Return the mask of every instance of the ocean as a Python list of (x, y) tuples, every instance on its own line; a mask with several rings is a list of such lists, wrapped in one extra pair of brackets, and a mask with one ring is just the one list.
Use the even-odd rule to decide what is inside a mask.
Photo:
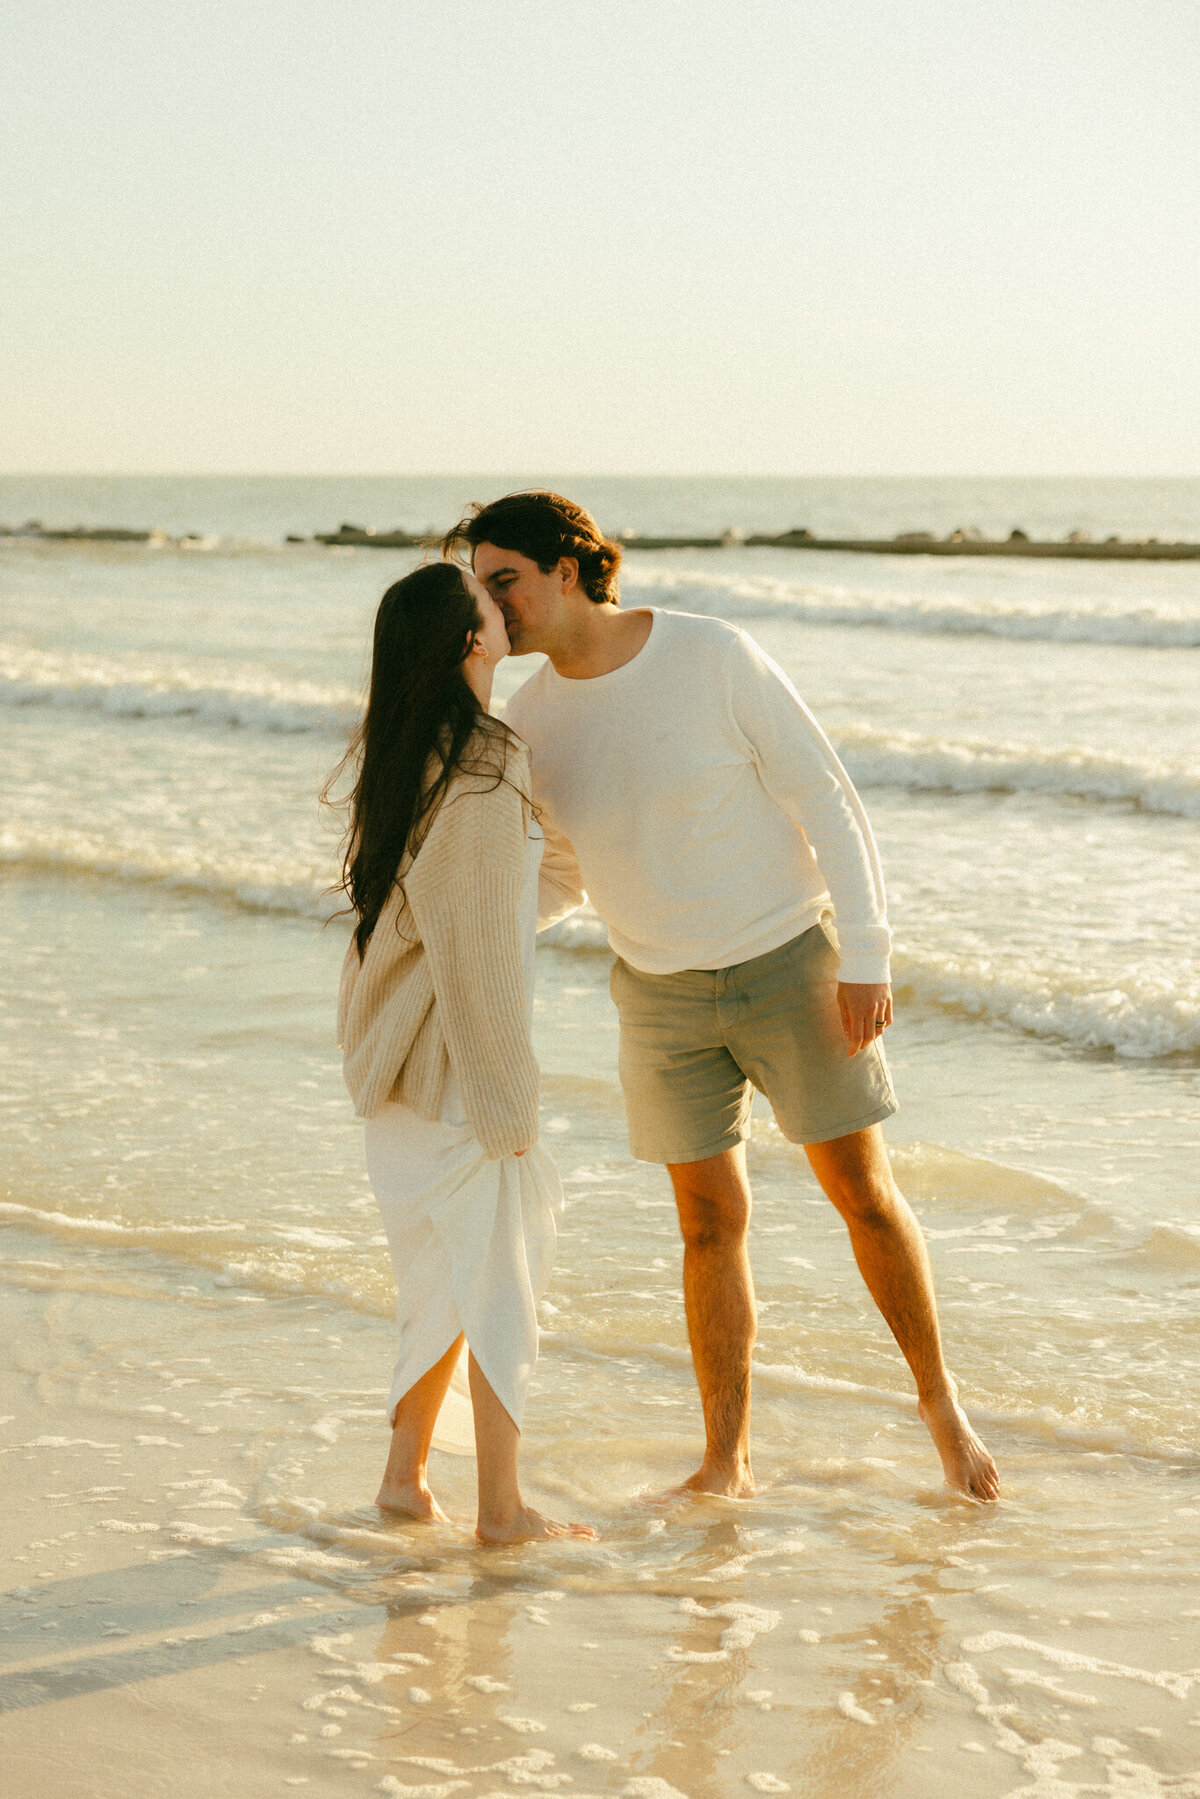
[[(598, 1542), (482, 1552), (465, 1533), (385, 1521), (370, 1503), (385, 1453), (394, 1289), (332, 1029), (346, 923), (332, 894), (340, 822), (317, 803), (361, 704), (374, 606), (418, 554), (283, 542), (342, 524), (438, 530), (472, 501), (531, 483), (561, 485), (616, 532), (984, 530), (1200, 538), (1200, 481), (567, 479), (513, 478), (0, 478), (0, 524), (151, 526), (192, 541), (107, 546), (0, 536), (0, 704), (4, 749), (0, 903), (5, 1029), (0, 1283), (10, 1324), (0, 1445), (10, 1498), (3, 1542), (13, 1583), (0, 1600), (0, 1728), (20, 1794), (130, 1794), (157, 1753), (172, 1794), (277, 1792), (280, 1785), (436, 1799), (532, 1786), (577, 1798), (722, 1799), (747, 1792), (891, 1798), (1200, 1794), (1200, 1332), (1200, 851), (1200, 568), (1193, 564), (931, 559), (736, 547), (627, 555), (622, 602), (722, 616), (746, 628), (795, 680), (858, 782), (880, 843), (896, 940), (892, 1159), (929, 1238), (950, 1365), (1005, 1482), (999, 1506), (976, 1509), (944, 1491), (900, 1355), (857, 1278), (844, 1229), (764, 1107), (753, 1119), (756, 1500), (664, 1507), (648, 1500), (694, 1467), (701, 1438), (681, 1304), (679, 1236), (665, 1176), (627, 1155), (603, 925), (585, 910), (542, 940), (536, 1013), (545, 1131), (568, 1193), (522, 1454), (530, 1500), (596, 1526)], [(455, 1518), (471, 1521), (472, 1463), (436, 1456), (435, 1489)], [(533, 669), (529, 657), (500, 667), (500, 703)]]

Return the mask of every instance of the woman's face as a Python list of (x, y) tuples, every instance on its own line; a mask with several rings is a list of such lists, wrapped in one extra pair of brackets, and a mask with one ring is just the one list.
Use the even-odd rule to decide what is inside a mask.
[(481, 645), (491, 661), (496, 663), (509, 654), (510, 644), (503, 613), (486, 588), (471, 572), (463, 570), (463, 578), (476, 603), (480, 624), (474, 639), (475, 645)]

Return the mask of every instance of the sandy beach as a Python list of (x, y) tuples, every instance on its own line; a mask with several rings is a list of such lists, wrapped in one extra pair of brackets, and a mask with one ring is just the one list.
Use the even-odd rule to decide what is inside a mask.
[[(1194, 698), (1200, 598), (1195, 568), (872, 558), (734, 548), (628, 557), (625, 602), (713, 612), (743, 624), (790, 673), (847, 758), (878, 833), (897, 936), (897, 1019), (888, 1050), (903, 1110), (887, 1129), (898, 1177), (928, 1232), (951, 1368), (1005, 1478), (999, 1506), (974, 1508), (944, 1490), (898, 1351), (862, 1289), (839, 1221), (763, 1109), (749, 1144), (760, 1321), (754, 1404), (756, 1501), (654, 1503), (695, 1464), (700, 1429), (680, 1296), (678, 1228), (663, 1175), (627, 1154), (603, 928), (591, 913), (569, 920), (538, 953), (537, 1047), (543, 1070), (543, 1131), (568, 1195), (522, 1451), (531, 1502), (596, 1526), (598, 1542), (485, 1552), (471, 1540), (473, 1463), (437, 1456), (436, 1487), (457, 1528), (409, 1526), (375, 1510), (394, 1337), (392, 1276), (332, 1035), (345, 923), (324, 924), (336, 833), (314, 800), (355, 713), (374, 602), (413, 554), (282, 542), (333, 517), (437, 522), (451, 485), (180, 483), (0, 489), (0, 517), (153, 518), (193, 546), (4, 542), (0, 683), (11, 789), (0, 834), (6, 1073), (0, 1281), (5, 1305), (0, 1739), (6, 1799), (319, 1792), (475, 1799), (524, 1788), (618, 1799), (731, 1799), (746, 1792), (889, 1799), (1200, 1795), (1200, 1457), (1196, 1449), (1200, 992), (1193, 905), (1200, 757)], [(668, 536), (727, 524), (880, 536), (914, 517), (914, 493), (871, 482), (788, 488), (628, 482), (600, 493), (615, 525)], [(1200, 488), (930, 485), (921, 515), (942, 533), (968, 517), (986, 531), (1200, 533)], [(501, 701), (529, 670), (502, 665)]]
[[(549, 1331), (525, 1458), (534, 1501), (593, 1519), (599, 1544), (486, 1552), (462, 1532), (386, 1521), (367, 1502), (383, 1444), (378, 1415), (390, 1333), (385, 1318), (342, 1308), (332, 1335), (328, 1303), (286, 1294), (249, 1298), (196, 1268), (181, 1292), (173, 1256), (100, 1244), (53, 1259), (44, 1254), (6, 1267), (6, 1313), (15, 1322), (6, 1389), (23, 1397), (3, 1426), (9, 1589), (3, 1599), (5, 1791), (15, 1794), (272, 1794), (283, 1786), (424, 1795), (536, 1788), (640, 1796), (764, 1792), (929, 1794), (951, 1767), (964, 1794), (1194, 1793), (1200, 1701), (1194, 1571), (1200, 1521), (1195, 1462), (1089, 1422), (1067, 1423), (1030, 1393), (1019, 1418), (974, 1408), (1006, 1470), (1006, 1499), (994, 1513), (963, 1505), (940, 1489), (912, 1405), (897, 1388), (866, 1385), (847, 1338), (822, 1375), (765, 1360), (757, 1388), (759, 1500), (653, 1508), (638, 1493), (684, 1465), (695, 1429), (680, 1333), (647, 1314), (641, 1332), (598, 1351)], [(879, 1358), (887, 1353), (838, 1263), (825, 1217), (804, 1242)], [(999, 1170), (943, 1157), (929, 1185), (994, 1199)], [(471, 1518), (472, 1464), (437, 1457), (438, 1490), (454, 1515)], [(1034, 1179), (1007, 1179), (1003, 1200), (1026, 1224), (1064, 1198)], [(622, 1415), (596, 1417), (586, 1391), (617, 1377), (627, 1389)], [(669, 1249), (667, 1219), (653, 1210), (640, 1247)], [(759, 1233), (788, 1232), (776, 1205), (766, 1204)], [(926, 1216), (915, 1153), (901, 1162)], [(963, 1303), (951, 1301), (951, 1328), (964, 1346)], [(665, 1315), (674, 1310), (666, 1279), (652, 1294)], [(759, 1166), (792, 1153), (763, 1142)]]

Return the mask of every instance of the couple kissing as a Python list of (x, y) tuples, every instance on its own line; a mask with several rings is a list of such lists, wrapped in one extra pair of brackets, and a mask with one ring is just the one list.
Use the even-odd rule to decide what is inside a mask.
[[(378, 1505), (444, 1521), (426, 1474), (444, 1406), (465, 1356), (478, 1474), (477, 1536), (486, 1543), (594, 1534), (588, 1525), (554, 1523), (523, 1502), (518, 1475), (519, 1432), (538, 1340), (536, 1303), (550, 1273), (562, 1200), (558, 1172), (538, 1140), (538, 1070), (531, 1038), (535, 934), (589, 901), (609, 929), (620, 1066), (633, 1157), (666, 1167), (679, 1213), (686, 1317), (706, 1436), (702, 1460), (680, 1491), (747, 1499), (754, 1493), (748, 1430), (756, 1304), (747, 1248), (751, 1203), (745, 1151), (753, 1093), (760, 1090), (844, 1221), (859, 1270), (911, 1369), (922, 1416), (951, 1487), (976, 1503), (997, 1498), (996, 1466), (964, 1415), (944, 1360), (932, 1276), (922, 1232), (892, 1175), (880, 1124), (898, 1109), (881, 1040), (892, 1019), (885, 885), (869, 821), (844, 767), (786, 675), (746, 633), (716, 618), (620, 606), (620, 551), (583, 508), (554, 493), (530, 490), (473, 509), (445, 538), (443, 560), (420, 567), (388, 588), (376, 613), (369, 701), (353, 743), (342, 883), (354, 922), (337, 1010), (347, 1086), (365, 1126), (367, 1164), (397, 1277), (399, 1346), (388, 1402), (391, 1443)], [(489, 711), (497, 662), (539, 651), (547, 659), (496, 718)]]

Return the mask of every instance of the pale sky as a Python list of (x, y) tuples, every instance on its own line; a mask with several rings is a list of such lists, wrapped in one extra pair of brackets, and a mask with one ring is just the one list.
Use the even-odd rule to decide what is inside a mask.
[(1195, 0), (369, 0), (28, 0), (6, 10), (0, 71), (0, 471), (188, 472), (1009, 473), (1200, 474), (1200, 7)]

